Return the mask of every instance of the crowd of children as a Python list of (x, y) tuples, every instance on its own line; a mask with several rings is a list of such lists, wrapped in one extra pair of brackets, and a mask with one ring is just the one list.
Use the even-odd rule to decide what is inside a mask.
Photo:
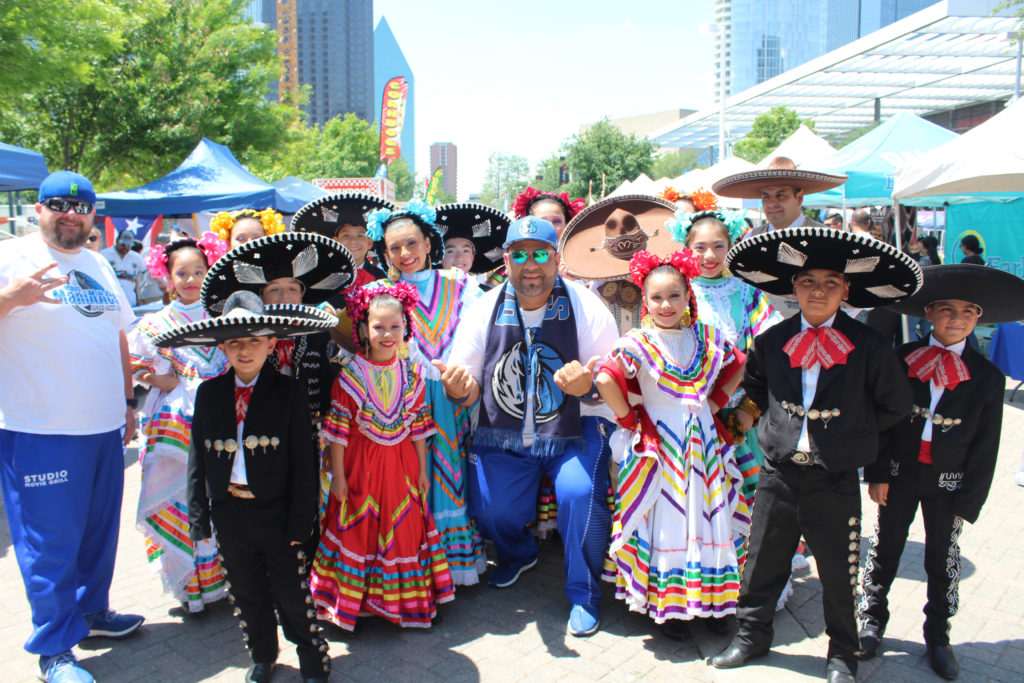
[[(949, 644), (949, 618), (957, 611), (958, 537), (964, 521), (976, 521), (992, 480), (1001, 422), (1003, 375), (964, 342), (976, 323), (1023, 318), (1024, 281), (1000, 271), (969, 265), (919, 267), (911, 257), (872, 237), (815, 226), (768, 230), (739, 241), (747, 225), (740, 215), (720, 211), (702, 195), (663, 225), (676, 247), (666, 251), (643, 221), (596, 242), (628, 269), (642, 323), (626, 332), (594, 369), (594, 388), (619, 423), (610, 443), (614, 513), (605, 574), (629, 609), (648, 614), (669, 637), (683, 637), (679, 625), (698, 618), (722, 636), (734, 614), (739, 627), (729, 647), (709, 661), (716, 668), (735, 668), (770, 651), (773, 615), (789, 581), (793, 554), (804, 537), (816, 559), (823, 588), (829, 681), (854, 680), (858, 660), (876, 656), (888, 621), (887, 597), (916, 508), (922, 507), (927, 537), (928, 598), (924, 631), (932, 669), (950, 680), (959, 672)], [(152, 250), (148, 267), (174, 290), (171, 305), (142, 319), (130, 338), (135, 378), (151, 388), (142, 412), (142, 490), (137, 521), (166, 587), (190, 614), (229, 594), (253, 661), (246, 680), (268, 681), (277, 655), (277, 623), (296, 646), (304, 680), (326, 680), (332, 663), (318, 620), (352, 631), (361, 616), (378, 616), (404, 627), (427, 628), (458, 585), (475, 584), (486, 568), (483, 540), (470, 513), (466, 462), (475, 409), (450, 398), (441, 379), (465, 307), (505, 275), (500, 273), (507, 216), (476, 204), (430, 207), (414, 200), (401, 209), (371, 196), (350, 193), (317, 199), (294, 216), (293, 232), (284, 232), (275, 213), (250, 211), (218, 215), (211, 234)], [(841, 311), (843, 304), (861, 308), (883, 306), (930, 321), (931, 337), (893, 350), (880, 335)], [(860, 467), (879, 511), (857, 616), (861, 521)], [(572, 235), (575, 203), (534, 191), (516, 205), (555, 208)], [(768, 297), (794, 296), (800, 312), (783, 320)], [(371, 248), (386, 274), (367, 262)], [(556, 513), (549, 497), (541, 513)]]

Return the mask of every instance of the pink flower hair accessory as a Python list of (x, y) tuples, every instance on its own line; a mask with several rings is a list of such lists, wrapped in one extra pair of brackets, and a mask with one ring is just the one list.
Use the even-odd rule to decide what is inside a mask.
[(197, 243), (198, 247), (205, 253), (208, 264), (212, 266), (216, 261), (228, 251), (228, 242), (212, 231), (206, 231), (200, 238)]
[[(697, 312), (697, 303), (693, 288), (690, 284), (691, 279), (700, 275), (701, 269), (698, 259), (691, 249), (683, 249), (674, 252), (665, 257), (660, 257), (646, 250), (641, 251), (635, 254), (630, 261), (629, 268), (631, 279), (643, 291), (645, 278), (656, 268), (663, 265), (669, 265), (676, 269), (683, 277), (686, 283), (689, 299), (688, 306), (690, 310), (690, 325), (696, 323), (698, 317)], [(642, 315), (648, 315), (645, 299), (642, 303)]]
[(168, 277), (167, 264), (167, 257), (165, 253), (165, 247), (161, 244), (156, 244), (150, 247), (145, 263), (152, 278), (157, 279), (165, 279)]
[(402, 306), (406, 325), (405, 340), (411, 335), (411, 313), (419, 301), (418, 290), (412, 285), (406, 282), (399, 282), (393, 285), (383, 284), (370, 284), (357, 288), (346, 297), (346, 311), (352, 322), (352, 337), (357, 346), (361, 344), (358, 331), (360, 324), (366, 320), (369, 307), (372, 300), (379, 296), (385, 295), (392, 296), (398, 300)]
[(190, 238), (185, 238), (177, 240), (166, 247), (161, 244), (156, 244), (150, 247), (146, 260), (146, 266), (151, 276), (155, 279), (166, 279), (170, 276), (167, 267), (169, 258), (168, 251), (183, 247), (191, 246), (197, 248), (204, 254), (209, 267), (228, 251), (228, 243), (213, 232), (207, 231), (201, 237), (198, 242)]
[(518, 195), (513, 205), (513, 211), (516, 219), (521, 218), (527, 215), (533, 203), (542, 199), (552, 199), (561, 203), (566, 211), (569, 221), (585, 207), (585, 201), (581, 198), (572, 201), (566, 191), (559, 194), (548, 192), (543, 192), (528, 185), (526, 190)]

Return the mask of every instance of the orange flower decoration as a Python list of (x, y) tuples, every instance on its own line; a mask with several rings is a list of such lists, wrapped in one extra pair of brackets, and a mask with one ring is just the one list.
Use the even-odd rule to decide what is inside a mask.
[(718, 210), (717, 196), (703, 188), (699, 188), (690, 195), (690, 197), (694, 204), (697, 211)]
[(679, 198), (684, 196), (672, 187), (667, 185), (658, 196), (672, 202), (676, 202)]

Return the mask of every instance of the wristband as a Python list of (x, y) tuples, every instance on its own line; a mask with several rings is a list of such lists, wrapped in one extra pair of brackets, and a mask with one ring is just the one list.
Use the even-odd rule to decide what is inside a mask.
[(471, 395), (472, 394), (467, 394), (466, 396), (459, 398), (452, 397), (451, 395), (447, 395), (448, 399), (452, 402), (458, 405), (463, 405), (467, 402)]
[(138, 407), (138, 400), (134, 397), (125, 398), (126, 402), (126, 407), (130, 407), (134, 409)]

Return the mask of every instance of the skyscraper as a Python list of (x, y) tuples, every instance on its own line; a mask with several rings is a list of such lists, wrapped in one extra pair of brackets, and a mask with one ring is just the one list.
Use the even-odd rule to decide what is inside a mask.
[(352, 112), (364, 120), (372, 121), (376, 119), (372, 101), (374, 69), (373, 61), (372, 0), (283, 0), (295, 3), (297, 18), (297, 36), (298, 77), (301, 84), (312, 86), (310, 100), (302, 109), (308, 113), (311, 123), (322, 124), (338, 115)]
[(411, 171), (415, 174), (415, 79), (402, 51), (385, 18), (382, 17), (373, 33), (374, 69), (374, 116), (372, 120), (379, 120), (384, 88), (389, 79), (398, 76), (405, 76), (407, 83), (407, 92), (404, 123), (400, 139), (401, 155), (408, 163)]
[[(933, 4), (933, 0), (789, 0), (715, 0), (715, 22), (725, 27), (725, 73), (728, 96), (737, 93), (767, 80)], [(722, 76), (717, 60), (722, 32), (715, 39), (716, 79)], [(719, 88), (716, 81), (716, 102)]]
[(431, 175), (439, 166), (444, 169), (441, 188), (447, 193), (457, 197), (457, 149), (455, 144), (449, 142), (433, 143), (430, 147), (430, 171)]

